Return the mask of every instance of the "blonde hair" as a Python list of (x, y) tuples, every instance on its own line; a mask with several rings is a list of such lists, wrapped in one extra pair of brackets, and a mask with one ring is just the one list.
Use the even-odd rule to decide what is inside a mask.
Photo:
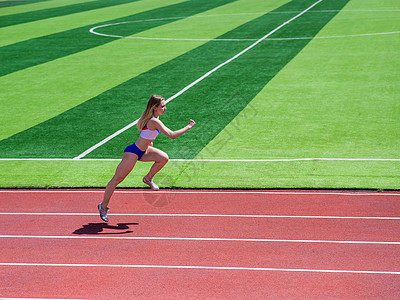
[(137, 127), (140, 132), (143, 128), (153, 116), (155, 107), (158, 107), (164, 99), (162, 96), (156, 95), (152, 95), (149, 100), (146, 107), (145, 111), (142, 114), (137, 124)]

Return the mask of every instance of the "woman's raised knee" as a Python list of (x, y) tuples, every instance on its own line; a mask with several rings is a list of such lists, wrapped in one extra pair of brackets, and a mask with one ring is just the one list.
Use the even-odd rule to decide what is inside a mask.
[(164, 155), (162, 157), (160, 162), (161, 162), (165, 164), (169, 161), (169, 157), (168, 154), (164, 153)]

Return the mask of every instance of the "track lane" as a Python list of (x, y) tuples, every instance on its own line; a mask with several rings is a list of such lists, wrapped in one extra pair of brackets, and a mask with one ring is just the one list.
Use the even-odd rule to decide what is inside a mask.
[[(312, 273), (308, 272), (193, 269), (134, 268), (112, 267), (10, 266), (0, 265), (0, 277), (5, 279), (0, 296), (5, 297), (125, 299), (130, 296), (139, 299), (167, 297), (179, 299), (183, 295), (192, 298), (229, 298), (233, 299), (254, 298), (352, 298), (356, 295), (361, 298), (396, 298), (399, 294), (400, 276), (385, 274)], [(351, 270), (400, 271), (398, 260), (400, 245), (386, 245), (266, 242), (145, 240), (4, 238), (0, 238), (4, 246), (2, 250), (2, 262), (109, 264), (135, 265), (222, 266), (335, 270)], [(28, 215), (0, 215), (0, 234), (24, 234), (31, 235), (58, 234), (66, 236), (92, 237), (179, 236), (253, 238), (306, 238), (343, 239), (398, 240), (400, 220), (315, 219), (211, 217), (137, 216), (111, 216), (110, 227), (105, 227), (96, 215), (82, 216), (38, 216)], [(217, 194), (178, 194), (161, 200), (171, 200), (167, 206), (155, 207), (150, 204), (156, 194), (135, 193), (115, 193), (112, 204), (112, 212), (165, 213), (259, 214), (363, 216), (399, 216), (399, 197), (376, 195), (367, 196), (331, 195), (281, 195), (231, 193)], [(78, 212), (92, 212), (102, 194), (98, 192), (90, 193), (10, 193), (0, 192), (0, 212)], [(119, 223), (127, 226), (113, 227)]]
[[(400, 216), (400, 192), (382, 193), (374, 192), (350, 192), (326, 191), (322, 192), (308, 191), (273, 191), (203, 190), (165, 190), (158, 192), (154, 192), (147, 190), (131, 190), (117, 189), (110, 203), (111, 213), (196, 213), (219, 214), (248, 214), (271, 215), (317, 215), (350, 216), (378, 216), (385, 217)], [(102, 201), (103, 190), (6, 190), (0, 190), (0, 212), (78, 212), (97, 213), (97, 204)]]
[(223, 217), (192, 217), (138, 216), (110, 216), (109, 227), (96, 216), (48, 216), (14, 215), (1, 215), (0, 235), (35, 235), (56, 236), (93, 235), (107, 235), (114, 236), (123, 234), (127, 237), (162, 237), (217, 238), (256, 239), (320, 240), (400, 242), (399, 236), (400, 220), (369, 220), (347, 219), (299, 219), (277, 218), (245, 218)]
[(42, 267), (37, 268), (27, 267), (1, 267), (0, 276), (6, 277), (6, 289), (2, 291), (2, 296), (6, 297), (57, 298), (102, 299), (156, 299), (169, 298), (180, 299), (184, 294), (186, 298), (197, 299), (258, 299), (263, 298), (300, 299), (320, 299), (324, 298), (349, 299), (393, 299), (398, 297), (399, 276), (391, 275), (324, 274), (279, 272), (235, 271), (148, 269), (132, 269), (76, 268)]
[(87, 239), (83, 240), (31, 239), (8, 238), (3, 240), (3, 245), (1, 263), (72, 264), (138, 265), (189, 266), (233, 267), (246, 268), (272, 268), (326, 270), (341, 270), (382, 272), (400, 272), (400, 262), (397, 258), (400, 253), (400, 245), (377, 245), (306, 243), (243, 242), (233, 241), (190, 241), (168, 240), (103, 240)]

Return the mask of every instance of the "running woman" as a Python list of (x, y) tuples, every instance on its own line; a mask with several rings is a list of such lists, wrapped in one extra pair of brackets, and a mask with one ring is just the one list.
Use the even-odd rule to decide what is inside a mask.
[(187, 126), (175, 131), (171, 130), (167, 127), (159, 120), (159, 116), (164, 114), (166, 110), (166, 102), (163, 97), (156, 95), (152, 95), (148, 102), (145, 110), (139, 120), (137, 126), (140, 132), (140, 135), (136, 142), (125, 149), (122, 159), (116, 170), (114, 175), (107, 185), (104, 194), (103, 202), (98, 205), (100, 216), (103, 221), (108, 222), (107, 212), (110, 199), (117, 185), (123, 181), (132, 170), (138, 160), (146, 162), (155, 161), (147, 175), (143, 178), (143, 182), (148, 185), (154, 190), (158, 190), (160, 188), (153, 182), (153, 178), (157, 172), (159, 172), (168, 161), (169, 157), (165, 152), (153, 147), (153, 142), (160, 132), (173, 139), (177, 138), (193, 127), (196, 123), (192, 120), (189, 121)]

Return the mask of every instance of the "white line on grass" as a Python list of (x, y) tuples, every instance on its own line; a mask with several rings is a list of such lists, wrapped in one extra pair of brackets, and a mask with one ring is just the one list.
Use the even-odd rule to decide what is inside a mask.
[(196, 241), (227, 242), (249, 242), (272, 243), (311, 243), (334, 244), (356, 244), (379, 245), (400, 245), (400, 242), (370, 241), (352, 241), (330, 240), (301, 240), (279, 239), (262, 239), (230, 238), (212, 238), (168, 237), (139, 237), (125, 236), (101, 235), (101, 233), (98, 235), (85, 235), (63, 236), (48, 236), (20, 235), (0, 235), (0, 238), (35, 239), (100, 239), (107, 240), (105, 239), (120, 240), (141, 240), (152, 241), (156, 240), (173, 241)]
[[(252, 41), (256, 41), (259, 40), (255, 38), (249, 39), (251, 38), (221, 39), (207, 39), (185, 38), (152, 37), (127, 36), (115, 35), (100, 33), (96, 31), (97, 29), (107, 27), (127, 24), (129, 23), (152, 22), (157, 21), (172, 20), (176, 20), (188, 18), (190, 16), (185, 16), (181, 17), (170, 17), (166, 18), (150, 19), (130, 21), (107, 24), (105, 24), (91, 28), (89, 32), (93, 34), (106, 37), (119, 38), (139, 39), (146, 40), (153, 40), (176, 41), (216, 41), (229, 42)], [(316, 37), (308, 37), (286, 38), (270, 38), (266, 40), (270, 41), (293, 40), (338, 38), (370, 36), (383, 35), (396, 34), (400, 33), (400, 31), (394, 31), (392, 32), (366, 33), (349, 35), (328, 36)], [(265, 12), (247, 13), (225, 14), (209, 15), (191, 16), (191, 18), (201, 18), (211, 17), (232, 16), (251, 15), (274, 14), (280, 14), (299, 13), (299, 11), (283, 11), (281, 12)], [(347, 12), (371, 12), (371, 10), (315, 10), (309, 12), (316, 13)], [(374, 10), (374, 12), (386, 12), (388, 11), (382, 10)]]
[[(156, 40), (164, 38), (145, 38), (129, 36), (123, 36), (106, 34), (97, 32), (96, 29), (107, 27), (126, 24), (131, 23), (152, 22), (157, 21), (176, 20), (190, 18), (199, 18), (222, 17), (226, 16), (230, 17), (234, 16), (253, 15), (276, 14), (292, 14), (301, 12), (299, 11), (285, 11), (277, 12), (274, 11), (270, 12), (263, 12), (243, 13), (221, 14), (208, 15), (186, 16), (169, 17), (165, 18), (149, 19), (129, 21), (115, 23), (105, 24), (91, 28), (89, 32), (96, 35), (108, 37), (124, 38), (143, 39), (154, 39)], [(396, 12), (400, 11), (400, 10), (314, 10), (309, 13), (321, 13), (354, 12)], [(173, 39), (165, 38), (168, 40), (217, 40), (219, 41), (224, 40), (229, 41), (258, 40), (256, 39)]]
[[(90, 33), (101, 36), (112, 37), (116, 37), (120, 38), (124, 36), (110, 35), (96, 32), (97, 29), (112, 26), (130, 23), (152, 22), (157, 21), (176, 20), (190, 18), (199, 18), (222, 17), (226, 16), (230, 17), (234, 16), (253, 15), (276, 14), (290, 14), (299, 13), (302, 11), (279, 11), (281, 12), (273, 11), (269, 11), (265, 12), (242, 13), (220, 14), (205, 15), (185, 16), (180, 16), (163, 18), (151, 19), (138, 20), (121, 22), (108, 24), (99, 25), (94, 27), (89, 30)], [(400, 12), (400, 10), (314, 10), (309, 13), (327, 13), (348, 12)]]
[[(90, 30), (91, 33), (98, 35), (107, 37), (120, 38), (124, 38), (144, 40), (148, 40), (175, 41), (200, 41), (231, 42), (256, 41), (259, 39), (251, 38), (241, 38), (229, 39), (209, 38), (211, 39), (203, 38), (180, 38), (158, 37), (153, 37), (131, 36), (126, 36), (105, 34), (94, 31), (94, 29), (111, 26), (129, 23), (139, 21), (133, 21), (129, 22), (124, 22), (112, 24), (108, 24), (95, 27)], [(358, 37), (375, 36), (384, 35), (399, 34), (400, 31), (393, 31), (391, 32), (365, 33), (359, 34), (345, 35), (329, 36), (307, 37), (302, 37), (280, 38), (274, 38), (264, 39), (267, 41), (281, 41), (300, 40), (323, 39), (343, 38), (354, 37)], [(151, 20), (145, 20), (148, 21), (153, 21)]]
[[(203, 217), (210, 218), (214, 217), (221, 218), (278, 218), (301, 219), (329, 219), (352, 220), (400, 220), (400, 217), (385, 217), (351, 216), (313, 216), (301, 215), (297, 216), (283, 215), (239, 215), (217, 214), (151, 214), (129, 213), (109, 213), (110, 216), (133, 216), (156, 217), (187, 217), (191, 218), (196, 217)], [(29, 212), (0, 212), (0, 215), (25, 215), (32, 216), (30, 215), (41, 216), (64, 216), (68, 217), (73, 216), (98, 216), (98, 213), (67, 213), (59, 212), (61, 213)]]
[[(226, 61), (222, 63), (196, 80), (168, 99), (166, 101), (167, 103), (171, 101), (176, 98), (195, 85), (215, 72), (222, 67), (231, 62), (253, 48), (268, 37), (277, 31), (302, 15), (318, 4), (324, 0), (318, 0), (313, 4), (294, 17), (287, 21), (282, 24), (270, 32), (242, 51)], [(75, 159), (80, 159), (84, 157), (96, 149), (109, 141), (123, 132), (137, 124), (137, 122), (140, 120), (138, 119), (123, 128), (114, 133), (74, 158)]]
[(170, 161), (194, 162), (198, 161), (199, 162), (282, 162), (305, 161), (400, 161), (400, 159), (393, 159), (373, 158), (295, 158), (291, 159), (170, 159)]
[(230, 271), (234, 270), (245, 271), (271, 271), (294, 272), (302, 272), (325, 273), (339, 273), (362, 274), (369, 274), (392, 275), (400, 275), (400, 271), (384, 271), (362, 270), (335, 270), (313, 269), (278, 268), (254, 267), (235, 267), (213, 266), (195, 266), (173, 265), (143, 265), (99, 264), (73, 264), (51, 263), (0, 263), (0, 266), (14, 266), (37, 267), (78, 267), (83, 268), (87, 267), (104, 268), (144, 268), (167, 269), (176, 269), (199, 270), (219, 270)]
[[(169, 159), (169, 161), (174, 162), (283, 162), (306, 161), (400, 161), (400, 159), (396, 158), (295, 158), (287, 159), (283, 158), (281, 159)], [(99, 161), (119, 161), (122, 159), (81, 159), (57, 158), (0, 158), (0, 161), (78, 161), (82, 162)]]

